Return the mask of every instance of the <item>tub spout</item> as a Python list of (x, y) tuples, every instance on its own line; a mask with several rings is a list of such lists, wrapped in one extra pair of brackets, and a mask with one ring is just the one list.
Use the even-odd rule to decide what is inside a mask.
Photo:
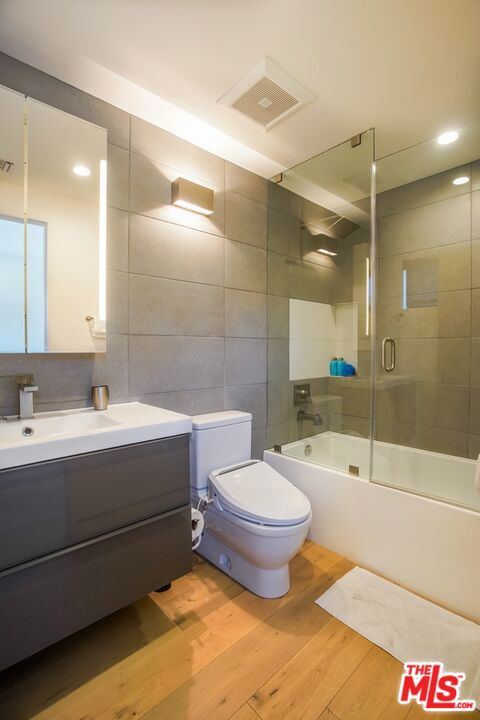
[(312, 420), (314, 426), (319, 426), (323, 425), (323, 417), (318, 413), (313, 414), (305, 412), (304, 410), (299, 410), (297, 413), (297, 421)]

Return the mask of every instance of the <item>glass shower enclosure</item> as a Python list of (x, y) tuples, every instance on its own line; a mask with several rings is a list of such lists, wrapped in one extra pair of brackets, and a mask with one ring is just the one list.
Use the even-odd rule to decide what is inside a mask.
[[(374, 130), (370, 130), (281, 174), (271, 189), (282, 209), (291, 208), (289, 243), (280, 249), (276, 222), (268, 217), (269, 357), (268, 412), (269, 442), (286, 454), (355, 475), (382, 484), (480, 511), (480, 494), (474, 491), (475, 461), (480, 451), (480, 159), (480, 124), (458, 130), (458, 140), (446, 146), (434, 139), (386, 157), (376, 158)], [(288, 422), (276, 423), (281, 403), (288, 409)], [(289, 315), (280, 338), (280, 308)], [(278, 367), (288, 368), (288, 382), (275, 374)]]

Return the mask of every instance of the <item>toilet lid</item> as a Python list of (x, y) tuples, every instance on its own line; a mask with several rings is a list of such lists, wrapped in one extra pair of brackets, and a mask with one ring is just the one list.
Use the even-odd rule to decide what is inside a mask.
[(264, 462), (254, 462), (231, 470), (221, 470), (212, 472), (209, 477), (222, 507), (240, 517), (258, 523), (273, 525), (291, 525), (298, 524), (307, 519), (311, 512), (310, 502), (303, 493), (269, 465)]

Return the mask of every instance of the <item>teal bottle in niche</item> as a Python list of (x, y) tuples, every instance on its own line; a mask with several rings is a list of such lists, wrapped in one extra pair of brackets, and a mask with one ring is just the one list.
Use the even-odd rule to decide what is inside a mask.
[(337, 363), (337, 370), (336, 375), (341, 376), (345, 375), (344, 374), (344, 369), (346, 364), (344, 359), (341, 357), (339, 357)]
[(333, 357), (330, 363), (330, 375), (333, 376), (337, 376), (338, 374), (338, 359), (335, 357)]

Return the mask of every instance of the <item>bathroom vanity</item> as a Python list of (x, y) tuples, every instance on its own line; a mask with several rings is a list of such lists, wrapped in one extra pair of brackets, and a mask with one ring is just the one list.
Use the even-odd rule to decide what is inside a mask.
[(165, 585), (191, 569), (191, 529), (189, 487), (189, 435), (191, 431), (191, 417), (137, 403), (113, 405), (102, 413), (87, 409), (38, 414), (30, 420), (1, 420), (0, 425), (0, 638), (0, 670)]

